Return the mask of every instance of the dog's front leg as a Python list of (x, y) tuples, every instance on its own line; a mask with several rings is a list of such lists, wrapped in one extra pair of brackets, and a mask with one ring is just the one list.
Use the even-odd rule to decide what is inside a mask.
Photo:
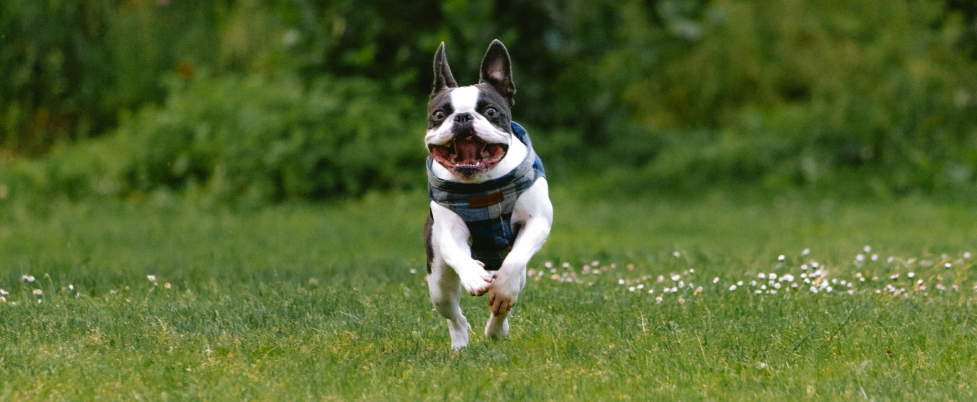
[(493, 276), (484, 269), (484, 264), (471, 258), (471, 251), (468, 241), (470, 233), (465, 223), (457, 214), (435, 202), (431, 202), (431, 208), (434, 220), (432, 229), (433, 245), (444, 262), (456, 272), (462, 286), (473, 296), (480, 296), (486, 293), (491, 285)]
[(516, 302), (519, 294), (526, 282), (526, 268), (532, 256), (541, 249), (550, 232), (553, 216), (552, 206), (548, 197), (548, 191), (545, 179), (539, 179), (517, 202), (513, 214), (513, 221), (521, 227), (513, 246), (496, 275), (495, 280), (490, 291), (488, 303), (493, 313), (486, 328), (486, 336), (493, 337), (504, 336), (508, 330), (506, 316)]

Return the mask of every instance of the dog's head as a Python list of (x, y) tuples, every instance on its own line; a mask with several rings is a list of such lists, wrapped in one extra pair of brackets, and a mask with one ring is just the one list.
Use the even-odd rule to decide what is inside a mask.
[(428, 125), (425, 142), (429, 152), (435, 161), (455, 175), (465, 180), (473, 180), (491, 170), (505, 157), (513, 138), (511, 127), (511, 108), (515, 91), (512, 79), (510, 59), (505, 46), (496, 39), (490, 45), (481, 65), (479, 84), (460, 88), (452, 75), (445, 56), (444, 43), (439, 46), (434, 59), (434, 87), (428, 107)]

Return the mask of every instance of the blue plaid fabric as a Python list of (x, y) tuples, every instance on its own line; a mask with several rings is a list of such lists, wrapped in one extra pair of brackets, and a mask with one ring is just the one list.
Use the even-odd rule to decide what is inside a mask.
[(512, 230), (511, 217), (516, 201), (521, 194), (533, 185), (538, 178), (545, 177), (544, 169), (540, 158), (535, 154), (528, 134), (524, 128), (513, 121), (510, 126), (516, 137), (528, 147), (527, 157), (516, 169), (502, 177), (485, 182), (469, 184), (441, 180), (432, 173), (433, 158), (429, 156), (427, 162), (429, 198), (459, 215), (466, 224), (470, 232), (472, 257), (484, 263), (487, 270), (498, 270), (510, 250), (518, 233)]

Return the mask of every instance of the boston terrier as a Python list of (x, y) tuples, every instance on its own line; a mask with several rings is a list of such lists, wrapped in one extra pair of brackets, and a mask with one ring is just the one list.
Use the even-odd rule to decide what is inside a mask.
[(427, 164), (430, 211), (424, 230), (430, 295), (435, 308), (447, 320), (452, 348), (457, 350), (468, 346), (470, 325), (460, 309), (459, 302), (462, 288), (474, 297), (489, 293), (488, 302), (491, 312), (485, 331), (487, 338), (500, 338), (508, 333), (507, 317), (526, 281), (526, 267), (532, 256), (541, 249), (550, 232), (553, 212), (542, 162), (533, 150), (529, 136), (521, 126), (510, 119), (515, 91), (509, 55), (502, 42), (496, 40), (491, 43), (481, 64), (479, 84), (459, 88), (448, 66), (443, 43), (438, 47), (434, 60), (434, 85), (427, 111), (428, 123), (425, 140), (429, 154)]

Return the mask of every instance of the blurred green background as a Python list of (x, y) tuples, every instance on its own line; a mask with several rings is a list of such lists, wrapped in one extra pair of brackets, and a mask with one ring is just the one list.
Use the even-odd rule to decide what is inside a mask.
[(375, 1), (3, 0), (0, 11), (0, 200), (184, 198), (222, 204), (262, 205), (284, 201), (331, 199), (424, 186), (422, 137), (434, 49), (444, 40), (451, 66), (461, 85), (474, 83), (481, 57), (492, 38), (502, 39), (512, 55), (517, 90), (514, 118), (528, 128), (555, 184), (596, 183), (619, 192), (694, 192), (715, 187), (748, 185), (766, 189), (834, 189), (881, 196), (973, 191), (977, 182), (977, 5), (971, 0), (729, 0), (587, 1), (577, 0), (441, 1)]

